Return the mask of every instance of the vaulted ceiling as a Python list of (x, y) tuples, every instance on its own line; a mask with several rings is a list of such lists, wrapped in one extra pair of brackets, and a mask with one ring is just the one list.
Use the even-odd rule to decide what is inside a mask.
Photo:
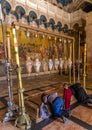
[(58, 4), (59, 3), (63, 5), (61, 6), (66, 6), (74, 1), (72, 0), (56, 0)]
[(83, 4), (82, 3), (80, 7), (83, 11), (87, 12), (87, 13), (92, 11), (92, 3), (86, 2), (86, 0)]
[(51, 4), (56, 3), (58, 3), (55, 5), (59, 6), (60, 4), (62, 8), (68, 12), (70, 12), (70, 13), (75, 11), (79, 9), (81, 9), (87, 13), (92, 11), (92, 0), (48, 0), (46, 1), (53, 3)]

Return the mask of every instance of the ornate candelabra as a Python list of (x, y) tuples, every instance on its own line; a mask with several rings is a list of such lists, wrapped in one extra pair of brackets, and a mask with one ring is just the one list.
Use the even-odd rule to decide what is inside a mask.
[(31, 126), (31, 122), (29, 117), (25, 112), (24, 99), (23, 94), (24, 90), (22, 86), (22, 83), (21, 70), (19, 58), (18, 48), (18, 44), (17, 39), (15, 26), (13, 24), (12, 33), (13, 31), (14, 45), (15, 53), (17, 68), (17, 72), (18, 76), (17, 74), (19, 83), (18, 89), (19, 99), (19, 118), (18, 116), (15, 122), (15, 125), (20, 128), (25, 129), (29, 129)]
[(5, 62), (6, 60), (5, 66), (6, 64), (6, 71), (7, 77), (8, 91), (9, 98), (8, 105), (8, 112), (7, 110), (6, 115), (4, 119), (3, 118), (3, 122), (6, 122), (13, 118), (15, 114), (15, 112), (18, 112), (18, 106), (16, 105), (15, 104), (13, 100), (13, 96), (12, 85), (12, 71), (13, 69), (11, 63), (11, 55), (10, 40), (10, 33), (8, 32), (6, 33), (6, 37), (7, 41), (6, 39), (7, 45), (5, 43), (5, 48), (6, 52), (5, 50), (6, 58)]
[[(13, 98), (12, 85), (12, 71), (11, 60), (11, 56), (10, 41), (10, 33), (8, 32), (7, 31), (6, 36), (5, 38), (4, 27), (4, 20), (2, 10), (1, 3), (0, 5), (0, 19), (2, 31), (2, 38), (4, 47), (4, 51), (5, 57), (4, 56), (5, 60), (5, 67), (7, 80), (8, 90), (9, 99), (7, 105), (8, 103), (8, 109), (5, 116), (3, 120), (3, 122), (6, 122), (13, 118), (16, 111), (18, 111), (18, 106), (14, 104)], [(7, 46), (6, 44), (7, 42)]]

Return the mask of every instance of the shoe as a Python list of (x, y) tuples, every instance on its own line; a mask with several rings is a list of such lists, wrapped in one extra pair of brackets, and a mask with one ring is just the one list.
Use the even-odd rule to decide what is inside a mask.
[(61, 119), (63, 120), (63, 124), (64, 123), (67, 121), (65, 117), (63, 116), (61, 116)]
[(69, 118), (70, 116), (71, 118), (71, 111), (69, 110), (67, 110), (65, 114), (65, 117)]

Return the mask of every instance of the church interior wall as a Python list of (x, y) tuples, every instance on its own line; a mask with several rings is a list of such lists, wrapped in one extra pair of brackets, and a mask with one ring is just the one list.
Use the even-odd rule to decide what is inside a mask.
[(86, 21), (87, 22), (85, 30), (86, 30), (86, 37), (87, 51), (87, 67), (88, 65), (87, 69), (88, 67), (88, 71), (89, 73), (91, 71), (92, 73), (91, 69), (92, 71), (92, 12), (91, 12), (87, 14)]
[[(21, 17), (23, 18), (18, 20), (19, 24), (28, 25), (26, 26), (25, 25), (25, 30), (26, 30), (28, 26), (37, 28), (45, 30), (45, 29), (49, 32), (51, 32), (51, 31), (55, 33), (56, 32), (57, 34), (57, 30), (54, 30), (54, 31), (50, 28), (46, 29), (43, 25), (37, 26), (36, 22), (34, 22), (34, 21), (29, 24), (27, 22), (25, 18), (25, 16), (29, 14), (30, 11), (34, 11), (37, 15), (37, 19), (39, 19), (41, 15), (45, 15), (47, 19), (48, 22), (50, 18), (53, 18), (55, 20), (55, 24), (60, 20), (62, 24), (63, 27), (66, 23), (67, 24), (69, 29), (72, 29), (73, 25), (77, 23), (77, 21), (80, 25), (81, 23), (81, 21), (82, 17), (86, 14), (83, 11), (79, 10), (73, 13), (69, 13), (53, 5), (52, 4), (42, 0), (43, 1), (38, 2), (37, 0), (33, 1), (27, 0), (28, 1), (23, 0), (17, 1), (19, 0), (8, 0), (9, 4), (10, 2), (11, 8), (11, 12), (15, 11), (16, 7), (16, 6), (20, 6), (23, 7), (26, 13), (25, 13), (24, 17)], [(24, 32), (21, 28), (18, 32), (19, 36), (18, 42), (19, 41), (21, 45), (26, 45), (24, 44), (28, 45), (28, 44), (30, 45), (34, 43), (32, 37), (31, 38), (27, 38), (25, 34), (25, 31)], [(4, 21), (9, 21), (4, 23), (9, 25), (11, 24), (9, 23), (16, 22), (17, 22), (16, 18), (14, 16), (12, 12), (12, 14), (10, 13), (7, 17), (6, 15), (6, 20)], [(41, 43), (41, 39), (37, 38), (37, 41), (35, 41), (35, 45), (37, 42), (37, 46), (39, 44), (43, 44)], [(47, 45), (48, 40), (45, 39), (44, 42)], [(63, 34), (61, 31), (61, 35)], [(11, 37), (11, 41), (13, 41), (12, 39)], [(12, 34), (11, 35), (12, 37)]]

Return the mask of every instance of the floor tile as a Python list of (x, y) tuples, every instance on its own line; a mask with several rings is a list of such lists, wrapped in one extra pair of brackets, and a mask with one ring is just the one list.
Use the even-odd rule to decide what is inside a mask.
[(22, 130), (22, 129), (15, 127), (9, 123), (0, 123), (0, 130)]
[(4, 103), (0, 102), (0, 108), (1, 108), (5, 107)]
[(0, 111), (0, 121), (2, 121), (5, 116), (7, 110), (5, 109), (1, 110)]
[(72, 115), (78, 119), (80, 119), (80, 120), (85, 122), (89, 124), (90, 125), (92, 125), (92, 109), (82, 106), (80, 106), (76, 107), (76, 108), (72, 110)]
[(86, 130), (86, 129), (73, 122), (69, 120), (67, 120), (65, 124), (63, 123), (61, 119), (58, 119), (56, 120), (43, 128), (42, 130)]

